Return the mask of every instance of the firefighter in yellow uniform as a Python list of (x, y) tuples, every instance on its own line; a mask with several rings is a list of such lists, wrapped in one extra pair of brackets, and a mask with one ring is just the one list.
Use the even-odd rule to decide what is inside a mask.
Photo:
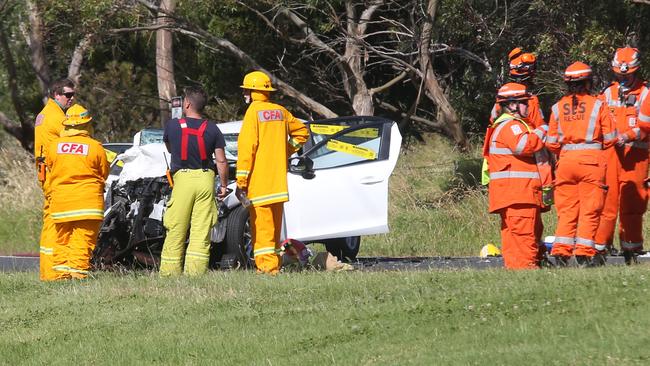
[(47, 152), (51, 142), (58, 138), (63, 128), (63, 122), (66, 118), (65, 112), (72, 104), (75, 95), (74, 84), (69, 78), (56, 81), (50, 85), (50, 93), (47, 103), (35, 119), (34, 154), (39, 172), (39, 179), (44, 195), (43, 220), (39, 246), (40, 264), (40, 280), (49, 281), (57, 279), (58, 273), (52, 269), (53, 250), (56, 240), (56, 230), (50, 214), (50, 202), (49, 175), (46, 168)]
[(252, 229), (254, 259), (258, 271), (273, 274), (279, 271), (281, 264), (281, 257), (277, 254), (280, 246), (280, 233), (284, 202), (289, 200), (288, 188), (286, 175), (289, 156), (300, 148), (307, 140), (309, 133), (305, 125), (282, 106), (269, 101), (270, 92), (277, 90), (272, 87), (270, 78), (264, 72), (254, 71), (244, 77), (242, 88), (245, 100), (250, 104), (246, 112), (238, 139), (238, 157), (236, 174), (237, 184), (237, 196), (243, 201), (250, 200), (249, 210)]
[(64, 128), (60, 137), (50, 144), (47, 163), (50, 170), (50, 187), (51, 191), (50, 208), (57, 234), (57, 238), (53, 258), (53, 267), (60, 279), (86, 278), (90, 269), (90, 259), (96, 243), (98, 233), (103, 217), (103, 196), (104, 184), (110, 170), (105, 151), (100, 142), (92, 138), (92, 126), (89, 122), (93, 119), (87, 110), (79, 105), (74, 105), (66, 111), (67, 119), (63, 122)]

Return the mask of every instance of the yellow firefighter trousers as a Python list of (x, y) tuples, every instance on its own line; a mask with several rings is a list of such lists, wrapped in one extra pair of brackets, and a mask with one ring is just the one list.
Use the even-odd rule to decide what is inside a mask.
[(283, 202), (260, 206), (255, 206), (249, 209), (252, 232), (253, 248), (255, 263), (258, 271), (266, 273), (274, 274), (278, 272), (281, 266), (281, 258), (278, 254), (280, 247), (280, 238), (283, 209)]
[[(199, 275), (205, 273), (208, 268), (210, 253), (210, 230), (216, 224), (218, 215), (214, 197), (214, 188), (215, 174), (213, 170), (191, 169), (182, 169), (173, 174), (174, 186), (163, 220), (167, 232), (161, 256), (160, 276), (180, 275), (183, 271), (188, 275)], [(188, 226), (190, 230), (189, 244), (185, 251), (185, 243)]]
[(102, 221), (100, 220), (79, 220), (54, 224), (58, 235), (53, 257), (53, 269), (59, 274), (57, 279), (64, 279), (75, 278), (79, 279), (86, 278), (90, 270), (90, 262), (93, 250), (95, 249), (98, 234)]
[(55, 246), (56, 246), (57, 234), (56, 228), (51, 216), (49, 204), (47, 197), (44, 200), (42, 229), (41, 231), (39, 244), (40, 270), (40, 280), (45, 281), (50, 281), (58, 279), (61, 274), (53, 270), (53, 254)]

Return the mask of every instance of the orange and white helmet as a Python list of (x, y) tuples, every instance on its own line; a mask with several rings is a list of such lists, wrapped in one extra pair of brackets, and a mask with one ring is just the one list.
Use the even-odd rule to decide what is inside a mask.
[(531, 95), (528, 91), (526, 86), (519, 83), (511, 82), (507, 83), (500, 87), (497, 93), (497, 102), (499, 103), (513, 101), (527, 100), (531, 98)]
[(568, 66), (564, 73), (564, 81), (569, 82), (591, 79), (592, 75), (592, 71), (591, 67), (582, 62), (578, 61)]
[(512, 78), (517, 79), (524, 79), (531, 76), (535, 73), (536, 69), (536, 58), (534, 54), (530, 53), (525, 53), (521, 48), (517, 47), (509, 53), (509, 73)]
[(629, 74), (633, 73), (637, 71), (640, 65), (640, 55), (638, 49), (629, 47), (623, 48), (618, 48), (615, 53), (611, 65), (614, 72), (618, 74)]

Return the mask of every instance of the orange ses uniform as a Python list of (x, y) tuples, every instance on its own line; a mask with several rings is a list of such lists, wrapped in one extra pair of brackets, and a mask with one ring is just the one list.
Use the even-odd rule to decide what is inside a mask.
[(602, 149), (610, 147), (615, 143), (616, 135), (609, 112), (603, 102), (590, 95), (584, 94), (577, 94), (573, 96), (565, 96), (553, 106), (549, 122), (549, 133), (545, 145), (553, 152), (560, 155), (556, 168), (555, 199), (558, 217), (555, 241), (551, 254), (555, 256), (569, 257), (573, 255), (592, 257), (597, 253), (594, 240), (605, 197), (605, 175), (606, 157)]
[(607, 164), (606, 183), (609, 188), (607, 194), (598, 229), (595, 239), (599, 250), (603, 250), (608, 245), (612, 244), (618, 210), (620, 209), (619, 235), (622, 251), (639, 251), (643, 249), (642, 219), (647, 207), (648, 196), (644, 181), (647, 176), (648, 168), (648, 138), (646, 133), (641, 131), (637, 122), (640, 107), (650, 91), (645, 82), (639, 82), (632, 88), (624, 92), (618, 82), (613, 82), (599, 97), (605, 102), (614, 118), (615, 126), (618, 132), (627, 142), (622, 146), (607, 150)]
[(104, 184), (109, 172), (109, 166), (104, 149), (100, 143), (88, 136), (88, 132), (81, 130), (64, 130), (61, 137), (50, 144), (48, 165), (51, 172), (51, 213), (58, 236), (53, 258), (54, 270), (62, 274), (64, 278), (85, 278), (90, 268), (90, 258), (95, 246), (97, 236), (103, 217), (103, 194)]
[(538, 268), (538, 242), (536, 232), (536, 225), (539, 220), (542, 198), (540, 174), (534, 155), (543, 148), (547, 128), (544, 124), (531, 132), (524, 121), (509, 114), (503, 114), (495, 120), (493, 131), (485, 136), (490, 150), (487, 157), (490, 181), (489, 186), (489, 213), (500, 213), (501, 221), (502, 252), (506, 268), (515, 269)]
[[(41, 157), (47, 159), (48, 149), (52, 141), (58, 138), (63, 128), (62, 124), (66, 117), (65, 113), (59, 104), (53, 99), (49, 98), (46, 104), (42, 110), (38, 115), (35, 122), (34, 151), (34, 157)], [(51, 216), (49, 199), (50, 195), (49, 184), (50, 184), (49, 173), (46, 172), (45, 181), (41, 182), (44, 195), (43, 221), (40, 238), (40, 247), (39, 251), (40, 261), (40, 280), (47, 281), (57, 279), (58, 274), (52, 268), (52, 260), (54, 248), (57, 236), (56, 229), (52, 220)]]
[(280, 269), (280, 256), (276, 253), (280, 245), (280, 232), (284, 202), (289, 200), (287, 174), (288, 157), (305, 143), (309, 133), (305, 125), (282, 106), (270, 102), (263, 93), (254, 91), (250, 94), (253, 100), (246, 112), (238, 139), (238, 155), (236, 175), (237, 186), (246, 191), (251, 202), (250, 219), (253, 229), (253, 252), (257, 269), (262, 272), (275, 273)]

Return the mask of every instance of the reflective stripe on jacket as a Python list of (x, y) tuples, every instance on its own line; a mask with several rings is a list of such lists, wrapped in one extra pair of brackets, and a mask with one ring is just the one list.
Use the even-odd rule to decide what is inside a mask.
[(569, 153), (573, 151), (600, 150), (610, 147), (616, 142), (617, 136), (610, 113), (604, 103), (592, 95), (581, 94), (575, 96), (575, 104), (572, 96), (564, 96), (552, 107), (549, 122), (549, 130), (546, 145), (551, 151), (557, 154)]
[[(545, 124), (544, 115), (541, 109), (538, 97), (534, 95), (528, 100), (528, 116), (523, 119), (527, 125), (533, 128), (537, 128)], [(500, 105), (497, 103), (495, 103), (491, 111), (490, 116), (489, 122), (490, 122), (487, 133), (490, 134), (492, 131), (495, 120), (502, 114)], [(486, 140), (483, 147), (483, 156), (487, 157), (489, 146), (489, 141)]]
[(54, 140), (49, 147), (50, 154), (47, 162), (50, 172), (51, 204), (50, 202), (51, 215), (55, 223), (82, 220), (103, 220), (103, 199), (104, 183), (109, 171), (109, 166), (104, 149), (99, 142), (89, 137), (86, 131), (76, 130), (74, 131), (63, 131), (62, 134), (72, 134)]
[[(634, 88), (620, 95), (620, 83), (614, 82), (602, 92), (599, 98), (606, 103), (612, 116), (615, 127), (619, 134), (625, 135), (628, 141), (628, 146), (635, 148), (647, 149), (647, 134), (641, 131), (638, 121), (639, 112), (644, 101), (647, 97), (650, 90), (647, 86), (645, 81), (637, 83)], [(635, 144), (632, 142), (645, 142)]]
[(540, 175), (535, 158), (535, 153), (543, 149), (546, 132), (546, 126), (541, 126), (534, 130), (530, 130), (524, 121), (504, 113), (494, 122), (494, 130), (490, 137), (488, 158), (487, 156), (490, 180), (489, 187), (489, 212), (495, 212), (500, 209), (516, 204), (532, 204), (541, 206), (541, 186)]
[(287, 173), (288, 157), (302, 146), (306, 141), (309, 133), (305, 125), (282, 106), (265, 100), (254, 100), (246, 112), (238, 139), (238, 155), (236, 176), (238, 188), (247, 189), (247, 194), (253, 206), (261, 206), (288, 200)]

